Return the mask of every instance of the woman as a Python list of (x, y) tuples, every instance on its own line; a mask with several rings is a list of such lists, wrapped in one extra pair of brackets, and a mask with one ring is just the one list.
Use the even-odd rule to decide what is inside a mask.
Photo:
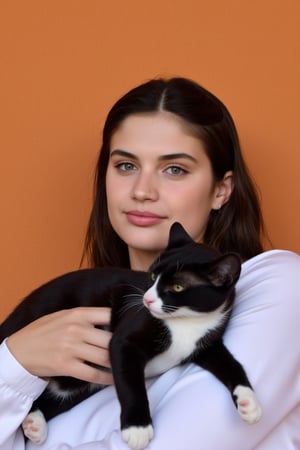
[[(154, 450), (198, 450), (202, 448), (206, 450), (276, 450), (300, 448), (300, 384), (297, 377), (300, 367), (300, 347), (292, 344), (298, 330), (300, 280), (300, 257), (292, 252), (275, 250), (263, 253), (261, 238), (263, 227), (257, 196), (241, 154), (235, 126), (227, 109), (216, 97), (190, 80), (177, 78), (168, 80), (153, 80), (130, 91), (115, 104), (109, 113), (104, 127), (102, 144), (95, 181), (95, 197), (86, 239), (85, 251), (92, 266), (123, 266), (145, 270), (166, 245), (170, 226), (174, 221), (180, 221), (195, 241), (205, 242), (223, 251), (238, 251), (244, 260), (242, 274), (237, 287), (236, 307), (225, 337), (225, 344), (246, 368), (263, 408), (263, 416), (260, 422), (253, 426), (242, 423), (225, 388), (207, 372), (192, 365), (177, 367), (148, 382), (148, 391), (156, 435), (148, 448)], [(68, 375), (99, 383), (113, 383), (110, 375), (85, 364), (84, 360), (109, 367), (107, 350), (110, 333), (94, 328), (95, 324), (108, 324), (109, 310), (100, 308), (61, 311), (42, 318), (9, 337), (0, 349), (0, 448), (4, 450), (19, 450), (35, 448), (31, 443), (25, 444), (20, 426), (34, 399), (40, 395), (47, 384), (41, 377), (55, 375)], [(61, 450), (72, 449), (82, 450), (103, 449), (123, 450), (128, 448), (121, 440), (119, 429), (119, 407), (114, 388), (110, 386), (50, 422), (48, 439), (41, 449)]]

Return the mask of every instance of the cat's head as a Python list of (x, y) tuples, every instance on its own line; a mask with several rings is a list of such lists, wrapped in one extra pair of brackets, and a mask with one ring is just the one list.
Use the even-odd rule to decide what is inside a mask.
[(174, 223), (170, 230), (169, 242), (166, 249), (152, 265), (149, 270), (154, 283), (144, 296), (144, 303), (153, 316), (160, 318), (194, 316), (219, 310), (226, 310), (232, 303), (235, 284), (239, 277), (241, 269), (241, 261), (239, 256), (235, 253), (222, 254), (206, 245), (195, 243), (179, 223)]

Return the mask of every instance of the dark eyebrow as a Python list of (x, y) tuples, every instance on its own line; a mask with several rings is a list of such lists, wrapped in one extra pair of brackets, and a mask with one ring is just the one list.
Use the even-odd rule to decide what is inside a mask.
[(196, 158), (195, 158), (189, 154), (183, 153), (176, 153), (172, 154), (168, 154), (160, 156), (159, 159), (164, 161), (165, 160), (182, 159), (188, 159), (194, 162), (197, 162)]
[[(170, 154), (162, 155), (158, 159), (162, 161), (180, 159), (188, 159), (196, 163), (198, 161), (194, 157), (186, 153), (174, 153)], [(116, 149), (111, 152), (110, 156), (118, 155), (123, 157), (137, 160), (138, 158), (137, 156), (130, 152), (124, 150), (118, 149)]]
[(127, 151), (119, 149), (115, 149), (110, 153), (110, 157), (115, 156), (113, 155), (121, 156), (126, 158), (135, 159), (137, 160), (138, 159), (137, 156)]

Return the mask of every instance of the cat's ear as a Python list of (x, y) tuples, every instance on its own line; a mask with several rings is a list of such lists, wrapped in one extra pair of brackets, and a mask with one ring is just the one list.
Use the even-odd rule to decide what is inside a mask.
[(241, 269), (241, 260), (239, 256), (234, 253), (229, 253), (222, 256), (216, 260), (209, 272), (208, 276), (213, 285), (217, 287), (227, 287), (232, 285), (236, 283), (240, 275)]
[(189, 235), (185, 230), (182, 225), (178, 222), (174, 222), (171, 227), (169, 237), (168, 248), (172, 248), (177, 247), (175, 248), (181, 247), (189, 243), (194, 242)]

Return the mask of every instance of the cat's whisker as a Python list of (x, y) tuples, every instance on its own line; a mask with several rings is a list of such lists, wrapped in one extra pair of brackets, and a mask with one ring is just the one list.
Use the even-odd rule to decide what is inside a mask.
[(132, 308), (136, 308), (136, 307), (140, 306), (140, 302), (127, 302), (125, 301), (123, 305), (122, 305), (120, 309), (122, 312), (127, 311)]
[[(128, 294), (124, 296), (125, 299), (123, 304), (120, 309), (120, 313), (123, 314), (132, 308), (136, 310), (136, 312), (140, 311), (143, 307), (144, 309), (144, 305), (142, 301), (142, 296), (138, 294)], [(131, 298), (126, 301), (126, 297), (131, 297)]]
[(138, 294), (144, 295), (145, 292), (146, 291), (138, 287), (134, 286), (132, 286), (136, 291)]
[(135, 306), (141, 304), (143, 304), (143, 295), (137, 294), (129, 294), (124, 296), (124, 303), (130, 304), (128, 305), (130, 306)]
[(138, 292), (140, 293), (144, 293), (144, 290), (141, 288), (133, 284), (129, 283), (120, 283), (120, 286), (129, 287), (134, 289)]
[(138, 298), (142, 298), (143, 296), (143, 294), (135, 293), (131, 293), (133, 294), (128, 294), (124, 295), (124, 298), (132, 297), (135, 298), (135, 297)]
[(177, 308), (171, 305), (164, 304), (163, 310), (168, 313), (172, 313), (172, 312), (176, 311)]
[(184, 264), (178, 260), (177, 259), (176, 266), (176, 271), (174, 272), (180, 272), (184, 266)]

